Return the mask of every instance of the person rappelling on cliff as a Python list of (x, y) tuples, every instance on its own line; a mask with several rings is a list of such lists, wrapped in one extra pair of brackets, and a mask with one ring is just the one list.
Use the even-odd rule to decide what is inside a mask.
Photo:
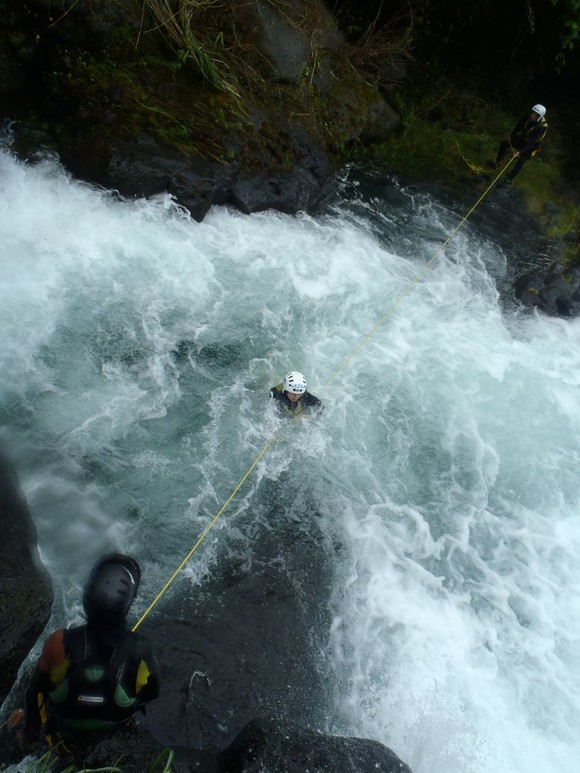
[(512, 171), (498, 185), (510, 185), (521, 170), (525, 162), (536, 155), (541, 151), (541, 143), (546, 134), (548, 126), (545, 116), (546, 108), (540, 104), (535, 104), (529, 114), (522, 116), (509, 135), (499, 145), (495, 161), (490, 161), (485, 165), (490, 169), (498, 169), (506, 153), (511, 150), (514, 158), (518, 158), (516, 164)]
[(322, 402), (314, 395), (307, 391), (307, 386), (305, 378), (302, 373), (295, 371), (291, 371), (286, 376), (283, 382), (275, 386), (270, 389), (270, 397), (276, 400), (278, 406), (285, 415), (291, 417), (305, 416), (313, 411), (320, 412), (322, 409)]

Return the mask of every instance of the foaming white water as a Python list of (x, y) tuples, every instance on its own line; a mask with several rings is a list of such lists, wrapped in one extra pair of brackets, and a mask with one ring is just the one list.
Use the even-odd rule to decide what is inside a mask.
[(580, 558), (580, 522), (578, 377), (580, 324), (532, 317), (503, 319), (490, 287), (474, 296), (468, 280), (470, 244), (462, 242), (466, 260), (462, 268), (442, 262), (389, 324), (389, 334), (362, 354), (359, 363), (375, 389), (374, 403), (366, 406), (366, 433), (351, 432), (350, 443), (360, 449), (360, 460), (372, 465), (355, 506), (346, 506), (342, 524), (353, 540), (352, 559), (337, 587), (337, 615), (329, 646), (344, 684), (336, 703), (346, 729), (389, 739), (416, 771), (575, 771), (578, 743), (575, 727), (579, 690), (580, 589), (575, 569)]
[[(110, 547), (136, 551), (146, 562), (144, 599), (150, 598), (232, 491), (269, 438), (277, 439), (189, 569), (196, 579), (207, 570), (242, 510), (250, 512), (263, 480), (285, 476), (297, 490), (303, 486), (324, 516), (323, 527), (346, 546), (336, 564), (333, 629), (328, 634), (329, 669), (337, 685), (326, 712), (330, 728), (387, 742), (418, 773), (576, 771), (579, 748), (575, 727), (578, 710), (580, 614), (575, 568), (580, 557), (578, 505), (580, 324), (502, 313), (487, 265), (502, 270), (503, 256), (463, 230), (416, 287), (414, 278), (457, 222), (442, 207), (401, 191), (401, 215), (378, 213), (372, 202), (317, 219), (264, 213), (250, 218), (219, 208), (197, 225), (167, 198), (129, 203), (69, 179), (55, 163), (28, 167), (0, 155), (0, 233), (5, 255), (0, 287), (0, 313), (4, 342), (0, 355), (0, 438), (17, 458), (47, 561), (74, 582), (84, 579), (87, 562)], [(290, 367), (302, 370), (327, 407), (319, 421), (298, 427), (282, 425), (268, 404), (267, 392)], [(383, 323), (360, 350), (356, 349), (380, 319)]]

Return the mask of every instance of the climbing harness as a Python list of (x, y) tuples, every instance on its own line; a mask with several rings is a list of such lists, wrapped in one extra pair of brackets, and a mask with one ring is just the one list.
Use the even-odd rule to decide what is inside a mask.
[[(410, 294), (419, 283), (435, 260), (490, 192), (513, 161), (514, 155), (500, 171), (471, 208), (418, 273), (413, 277), (408, 285), (398, 296), (383, 316), (331, 375), (321, 388), (322, 394), (376, 333), (393, 313), (404, 298)], [(246, 472), (217, 513), (203, 531), (193, 546), (146, 609), (131, 630), (135, 632), (164, 595), (194, 553), (202, 543), (270, 447), (277, 441), (276, 436), (265, 443)]]

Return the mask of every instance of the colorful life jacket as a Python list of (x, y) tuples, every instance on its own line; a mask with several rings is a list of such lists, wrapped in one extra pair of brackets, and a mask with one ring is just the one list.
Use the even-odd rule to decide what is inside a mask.
[[(82, 626), (66, 631), (65, 648), (69, 665), (62, 680), (49, 694), (50, 714), (55, 718), (59, 731), (91, 732), (109, 728), (129, 720), (141, 705), (137, 694), (127, 686), (128, 659), (136, 655), (135, 648), (139, 638), (128, 631), (115, 647), (107, 651), (87, 633), (87, 626)], [(132, 669), (134, 685), (136, 669)]]

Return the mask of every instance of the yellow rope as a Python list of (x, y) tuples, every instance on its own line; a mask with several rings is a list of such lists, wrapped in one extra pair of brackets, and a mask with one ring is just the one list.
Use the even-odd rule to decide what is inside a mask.
[(458, 142), (456, 140), (455, 144), (459, 155), (465, 163), (471, 172), (478, 175), (485, 171), (487, 168), (478, 166), (473, 163), (464, 155)]
[(325, 383), (322, 388), (321, 392), (324, 392), (335, 379), (338, 374), (345, 368), (375, 334), (384, 323), (392, 314), (397, 307), (404, 298), (409, 295), (421, 280), (436, 258), (455, 235), (483, 200), (512, 162), (513, 157), (499, 172), (484, 192), (466, 214), (455, 228), (418, 273), (413, 278), (408, 286), (400, 294), (385, 314), (375, 325), (372, 329), (361, 341), (358, 345), (336, 370)]
[[(415, 276), (407, 288), (401, 292), (395, 301), (384, 315), (351, 353), (335, 371), (322, 387), (321, 392), (324, 392), (337, 376), (376, 333), (405, 297), (410, 294), (425, 274), (433, 262), (480, 204), (512, 162), (513, 156), (487, 188), (429, 260)], [(131, 630), (135, 632), (163, 596), (194, 553), (204, 540), (271, 445), (275, 442), (276, 437), (266, 442), (242, 478), (218, 512), (204, 530), (198, 539)]]
[(143, 621), (165, 593), (187, 562), (203, 541), (251, 473), (265, 453), (269, 447), (274, 441), (269, 439), (262, 448), (247, 471), (221, 508), (208, 525), (189, 552), (185, 557), (157, 595), (133, 627), (132, 632), (136, 631)]

